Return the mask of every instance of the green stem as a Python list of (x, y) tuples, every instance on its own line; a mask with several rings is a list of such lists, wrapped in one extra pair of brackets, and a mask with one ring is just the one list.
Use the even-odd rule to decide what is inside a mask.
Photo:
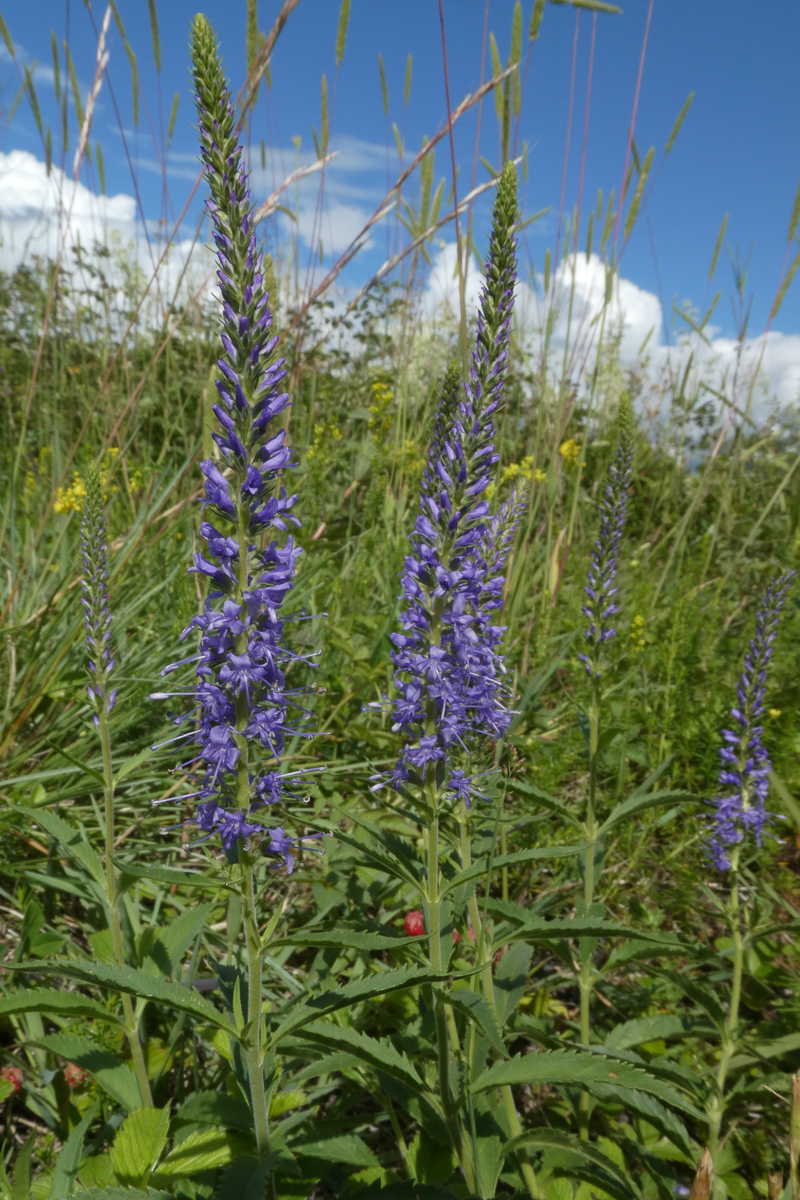
[(262, 992), (262, 954), (255, 900), (253, 859), (250, 852), (240, 847), (244, 908), (243, 918), (248, 962), (248, 1008), (246, 1026), (242, 1036), (242, 1045), (247, 1066), (257, 1150), (260, 1156), (270, 1153), (271, 1148), (268, 1111), (262, 1057), (261, 1022)]
[[(596, 817), (597, 780), (600, 714), (600, 688), (595, 671), (592, 681), (592, 700), (589, 712), (589, 786), (585, 827), (586, 833), (586, 848), (584, 878), (584, 899), (587, 917), (590, 911), (594, 896), (594, 862), (598, 828)], [(590, 1046), (591, 1030), (591, 1001), (594, 981), (590, 944), (581, 944), (580, 953), (581, 957), (579, 981), (581, 1042), (584, 1047)], [(585, 1088), (581, 1092), (579, 1136), (584, 1140), (589, 1140), (589, 1126), (590, 1095)]]
[[(492, 946), (486, 944), (488, 932), (483, 923), (477, 899), (473, 891), (468, 905), (476, 941), (476, 948), (482, 968), (480, 976), (484, 997), (496, 1016), (497, 1012), (492, 969)], [(520, 1136), (523, 1131), (510, 1085), (502, 1085), (500, 1091), (512, 1139)], [(524, 1150), (520, 1149), (518, 1155), (521, 1172), (528, 1194), (534, 1200), (539, 1200), (542, 1194), (537, 1183), (536, 1176)], [(459, 821), (462, 870), (467, 870), (471, 865), (471, 845), (466, 811), (462, 811)]]
[(709, 1151), (715, 1161), (719, 1147), (721, 1128), (725, 1110), (725, 1085), (731, 1060), (736, 1050), (737, 1042), (736, 1038), (741, 998), (744, 957), (744, 939), (742, 935), (738, 877), (738, 846), (731, 855), (732, 880), (729, 909), (733, 948), (733, 966), (731, 995), (728, 1016), (723, 1032), (722, 1047), (716, 1078), (716, 1094), (712, 1102), (709, 1115)]
[[(116, 874), (112, 856), (114, 848), (114, 786), (110, 736), (107, 709), (107, 687), (105, 677), (98, 678), (98, 690), (100, 697), (98, 716), (103, 762), (104, 786), (104, 824), (106, 888), (110, 931), (115, 961), (119, 967), (125, 964), (124, 946), (119, 913)], [(151, 1107), (153, 1102), (147, 1072), (146, 1064), (138, 1032), (138, 1021), (131, 997), (122, 992), (122, 1002), (126, 1033), (130, 1048), (134, 1070), (144, 1106)]]
[[(453, 1147), (468, 1185), (474, 1192), (475, 1174), (462, 1131), (460, 1116), (451, 1096), (449, 1073), (449, 1043), (447, 1017), (444, 1004), (434, 997), (433, 1003), (436, 1037), (438, 1078), (442, 1109)], [(431, 811), (427, 843), (427, 898), (429, 929), (429, 951), (432, 970), (437, 973), (443, 972), (444, 957), (442, 953), (441, 908), (439, 881), (439, 825), (438, 792), (435, 782), (429, 782), (425, 788)]]

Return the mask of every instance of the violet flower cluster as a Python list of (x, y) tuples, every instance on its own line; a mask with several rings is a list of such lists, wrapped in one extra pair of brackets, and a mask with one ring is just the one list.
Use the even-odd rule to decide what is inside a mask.
[(407, 783), (424, 784), (433, 770), (436, 784), (468, 802), (475, 779), (453, 765), (453, 751), (468, 750), (478, 737), (502, 738), (512, 719), (504, 703), (503, 660), (499, 648), (504, 629), (493, 622), (502, 602), (503, 567), (522, 506), (514, 499), (493, 517), (484, 495), (498, 457), (494, 445), (494, 415), (502, 398), (516, 271), (517, 178), (513, 167), (507, 167), (498, 185), (470, 379), (463, 389), (455, 366), (447, 370), (420, 490), (420, 506), (402, 576), (402, 632), (392, 635), (397, 698), (391, 704), (394, 731), (401, 730), (408, 740), (392, 773), (375, 781), (373, 791), (387, 782), (400, 791)]
[(117, 689), (108, 690), (108, 680), (116, 662), (111, 653), (111, 623), (108, 602), (107, 544), (102, 487), (97, 470), (91, 469), (84, 478), (86, 497), (83, 510), (80, 531), (82, 578), (81, 583), (89, 670), (93, 680), (87, 687), (89, 699), (94, 709), (93, 722), (98, 728), (101, 712), (110, 713), (116, 701)]
[(590, 622), (584, 633), (590, 648), (588, 653), (579, 655), (589, 677), (599, 681), (602, 675), (605, 644), (616, 635), (616, 628), (609, 622), (620, 610), (614, 598), (619, 591), (613, 584), (617, 574), (617, 554), (627, 515), (629, 489), (631, 484), (634, 443), (633, 433), (635, 425), (632, 408), (628, 396), (623, 396), (620, 409), (618, 442), (601, 505), (600, 527), (591, 557), (585, 589), (588, 601), (581, 609)]
[(731, 851), (752, 832), (757, 846), (761, 845), (763, 829), (771, 817), (766, 808), (771, 765), (768, 751), (762, 742), (763, 728), (758, 722), (763, 713), (767, 666), (773, 653), (780, 613), (785, 603), (789, 587), (796, 573), (793, 569), (775, 580), (767, 587), (757, 611), (755, 637), (750, 640), (743, 671), (737, 685), (737, 705), (730, 710), (734, 729), (722, 731), (723, 745), (719, 752), (723, 765), (719, 775), (719, 783), (724, 790), (714, 799), (713, 830), (708, 846), (714, 865), (721, 871), (732, 867)]
[[(274, 429), (273, 422), (290, 402), (282, 388), (285, 360), (273, 358), (275, 344), (261, 253), (257, 246), (252, 203), (230, 97), (211, 27), (202, 15), (193, 24), (192, 58), (202, 155), (211, 196), (207, 206), (213, 222), (222, 308), (219, 402), (212, 407), (221, 427), (212, 434), (223, 458), (218, 466), (211, 458), (200, 463), (205, 482), (201, 531), (206, 551), (195, 554), (192, 570), (205, 576), (213, 585), (203, 614), (195, 617), (181, 635), (183, 640), (199, 630), (199, 653), (164, 668), (162, 676), (189, 662), (196, 662), (195, 709), (172, 718), (176, 724), (188, 723), (193, 727), (172, 741), (195, 743), (184, 769), (195, 763), (196, 815), (192, 820), (204, 841), (218, 834), (228, 852), (256, 837), (263, 837), (262, 852), (280, 856), (290, 872), (294, 862), (292, 848), (300, 839), (288, 837), (282, 824), (268, 829), (259, 817), (262, 809), (296, 794), (278, 769), (288, 735), (307, 735), (308, 714), (297, 698), (303, 691), (286, 689), (285, 665), (297, 657), (286, 645), (280, 607), (292, 585), (299, 550), (289, 534), (282, 546), (275, 539), (259, 549), (262, 534), (300, 524), (290, 513), (296, 499), (280, 483), (283, 471), (293, 465), (283, 429)], [(294, 774), (294, 787), (308, 780)], [(155, 699), (183, 693), (153, 693)]]

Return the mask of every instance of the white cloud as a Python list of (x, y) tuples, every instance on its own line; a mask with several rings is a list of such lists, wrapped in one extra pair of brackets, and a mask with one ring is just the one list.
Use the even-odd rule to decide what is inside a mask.
[[(759, 337), (747, 338), (744, 345), (711, 331), (707, 341), (693, 333), (675, 345), (665, 344), (663, 314), (658, 297), (625, 278), (615, 279), (605, 318), (606, 333), (622, 326), (620, 353), (623, 364), (637, 363), (645, 343), (652, 379), (680, 379), (692, 357), (687, 393), (704, 382), (744, 410), (750, 397), (750, 413), (757, 419), (763, 419), (773, 399), (783, 408), (800, 402), (800, 335), (772, 331)], [(547, 297), (542, 295), (543, 279), (537, 276), (535, 289), (523, 281), (518, 282), (515, 299), (515, 315), (518, 337), (532, 357), (541, 353), (543, 331), (551, 303), (555, 309), (550, 341), (554, 365), (560, 371), (564, 349), (568, 345), (566, 375), (574, 382), (585, 379), (594, 362), (605, 300), (606, 272), (599, 256), (579, 254), (559, 266)], [(458, 314), (459, 298), (455, 243), (441, 243), (436, 253), (426, 286), (424, 309), (430, 318), (443, 307), (452, 315)], [(473, 319), (478, 307), (481, 281), (475, 262), (470, 258), (465, 285), (468, 315)]]

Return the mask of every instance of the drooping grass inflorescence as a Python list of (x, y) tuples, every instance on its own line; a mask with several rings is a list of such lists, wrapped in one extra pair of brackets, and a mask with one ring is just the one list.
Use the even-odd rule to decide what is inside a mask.
[(471, 750), (478, 739), (502, 737), (512, 719), (504, 702), (503, 661), (498, 647), (504, 631), (491, 622), (502, 601), (502, 570), (520, 512), (516, 500), (492, 517), (485, 496), (497, 458), (493, 417), (501, 401), (516, 277), (517, 180), (513, 166), (507, 166), (498, 184), (470, 378), (462, 389), (457, 367), (450, 366), (445, 377), (420, 491), (420, 506), (402, 576), (402, 632), (392, 634), (397, 699), (393, 702), (394, 730), (401, 730), (408, 740), (388, 781), (396, 788), (427, 783), (433, 771), (439, 786), (467, 799), (473, 791), (472, 778), (453, 764), (454, 752)]
[(763, 728), (759, 721), (763, 714), (767, 668), (773, 652), (780, 615), (796, 572), (792, 570), (772, 581), (765, 590), (757, 611), (755, 636), (750, 640), (743, 671), (737, 684), (737, 705), (730, 710), (734, 728), (722, 730), (723, 745), (719, 752), (723, 765), (719, 775), (719, 783), (723, 791), (714, 799), (713, 830), (707, 846), (715, 866), (723, 872), (732, 868), (732, 853), (738, 861), (738, 848), (751, 833), (757, 846), (761, 845), (762, 835), (770, 816), (766, 808), (771, 766), (769, 753), (762, 740)]
[(287, 734), (309, 736), (308, 713), (299, 700), (304, 689), (286, 690), (285, 666), (299, 657), (286, 646), (280, 607), (292, 584), (299, 550), (290, 533), (281, 546), (276, 539), (259, 549), (262, 534), (300, 524), (291, 512), (297, 496), (287, 496), (282, 473), (293, 465), (284, 430), (273, 423), (291, 401), (282, 387), (285, 360), (274, 358), (275, 343), (262, 255), (257, 245), (252, 202), (231, 100), (211, 26), (202, 15), (193, 24), (192, 60), (202, 157), (211, 196), (207, 206), (213, 222), (222, 306), (222, 353), (217, 363), (219, 402), (212, 406), (220, 427), (211, 434), (223, 457), (219, 466), (210, 458), (200, 463), (205, 482), (201, 531), (207, 550), (195, 555), (192, 570), (205, 576), (214, 585), (203, 614), (193, 618), (181, 637), (200, 631), (199, 654), (164, 668), (164, 675), (189, 662), (197, 662), (196, 710), (173, 718), (176, 724), (190, 722), (194, 728), (173, 740), (196, 743), (190, 761), (203, 760), (197, 782), (195, 823), (204, 841), (218, 834), (226, 851), (235, 855), (239, 846), (263, 835), (262, 853), (279, 856), (291, 872), (297, 839), (287, 834), (283, 825), (267, 828), (260, 811), (296, 794), (278, 769)]
[(620, 406), (619, 421), (619, 437), (601, 505), (600, 527), (592, 552), (585, 590), (589, 602), (581, 609), (590, 622), (584, 633), (589, 646), (589, 652), (579, 655), (589, 677), (599, 680), (602, 674), (605, 644), (616, 635), (616, 629), (610, 622), (620, 609), (614, 599), (619, 589), (613, 586), (617, 573), (617, 554), (627, 515), (628, 497), (632, 477), (635, 419), (628, 395), (623, 395)]

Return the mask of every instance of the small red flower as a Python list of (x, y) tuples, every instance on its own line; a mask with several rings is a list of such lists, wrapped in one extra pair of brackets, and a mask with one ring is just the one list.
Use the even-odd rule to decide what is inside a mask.
[(22, 1090), (23, 1074), (20, 1068), (9, 1065), (0, 1068), (0, 1079), (4, 1079), (12, 1085), (14, 1096)]
[(407, 913), (404, 922), (405, 933), (409, 936), (424, 936), (425, 932), (424, 917), (423, 913), (418, 910), (412, 910)]
[(460, 933), (454, 929), (452, 933), (452, 942), (455, 944), (459, 943), (462, 939)]
[(64, 1068), (64, 1077), (66, 1082), (70, 1089), (75, 1089), (81, 1086), (85, 1081), (88, 1073), (76, 1064), (68, 1062)]

